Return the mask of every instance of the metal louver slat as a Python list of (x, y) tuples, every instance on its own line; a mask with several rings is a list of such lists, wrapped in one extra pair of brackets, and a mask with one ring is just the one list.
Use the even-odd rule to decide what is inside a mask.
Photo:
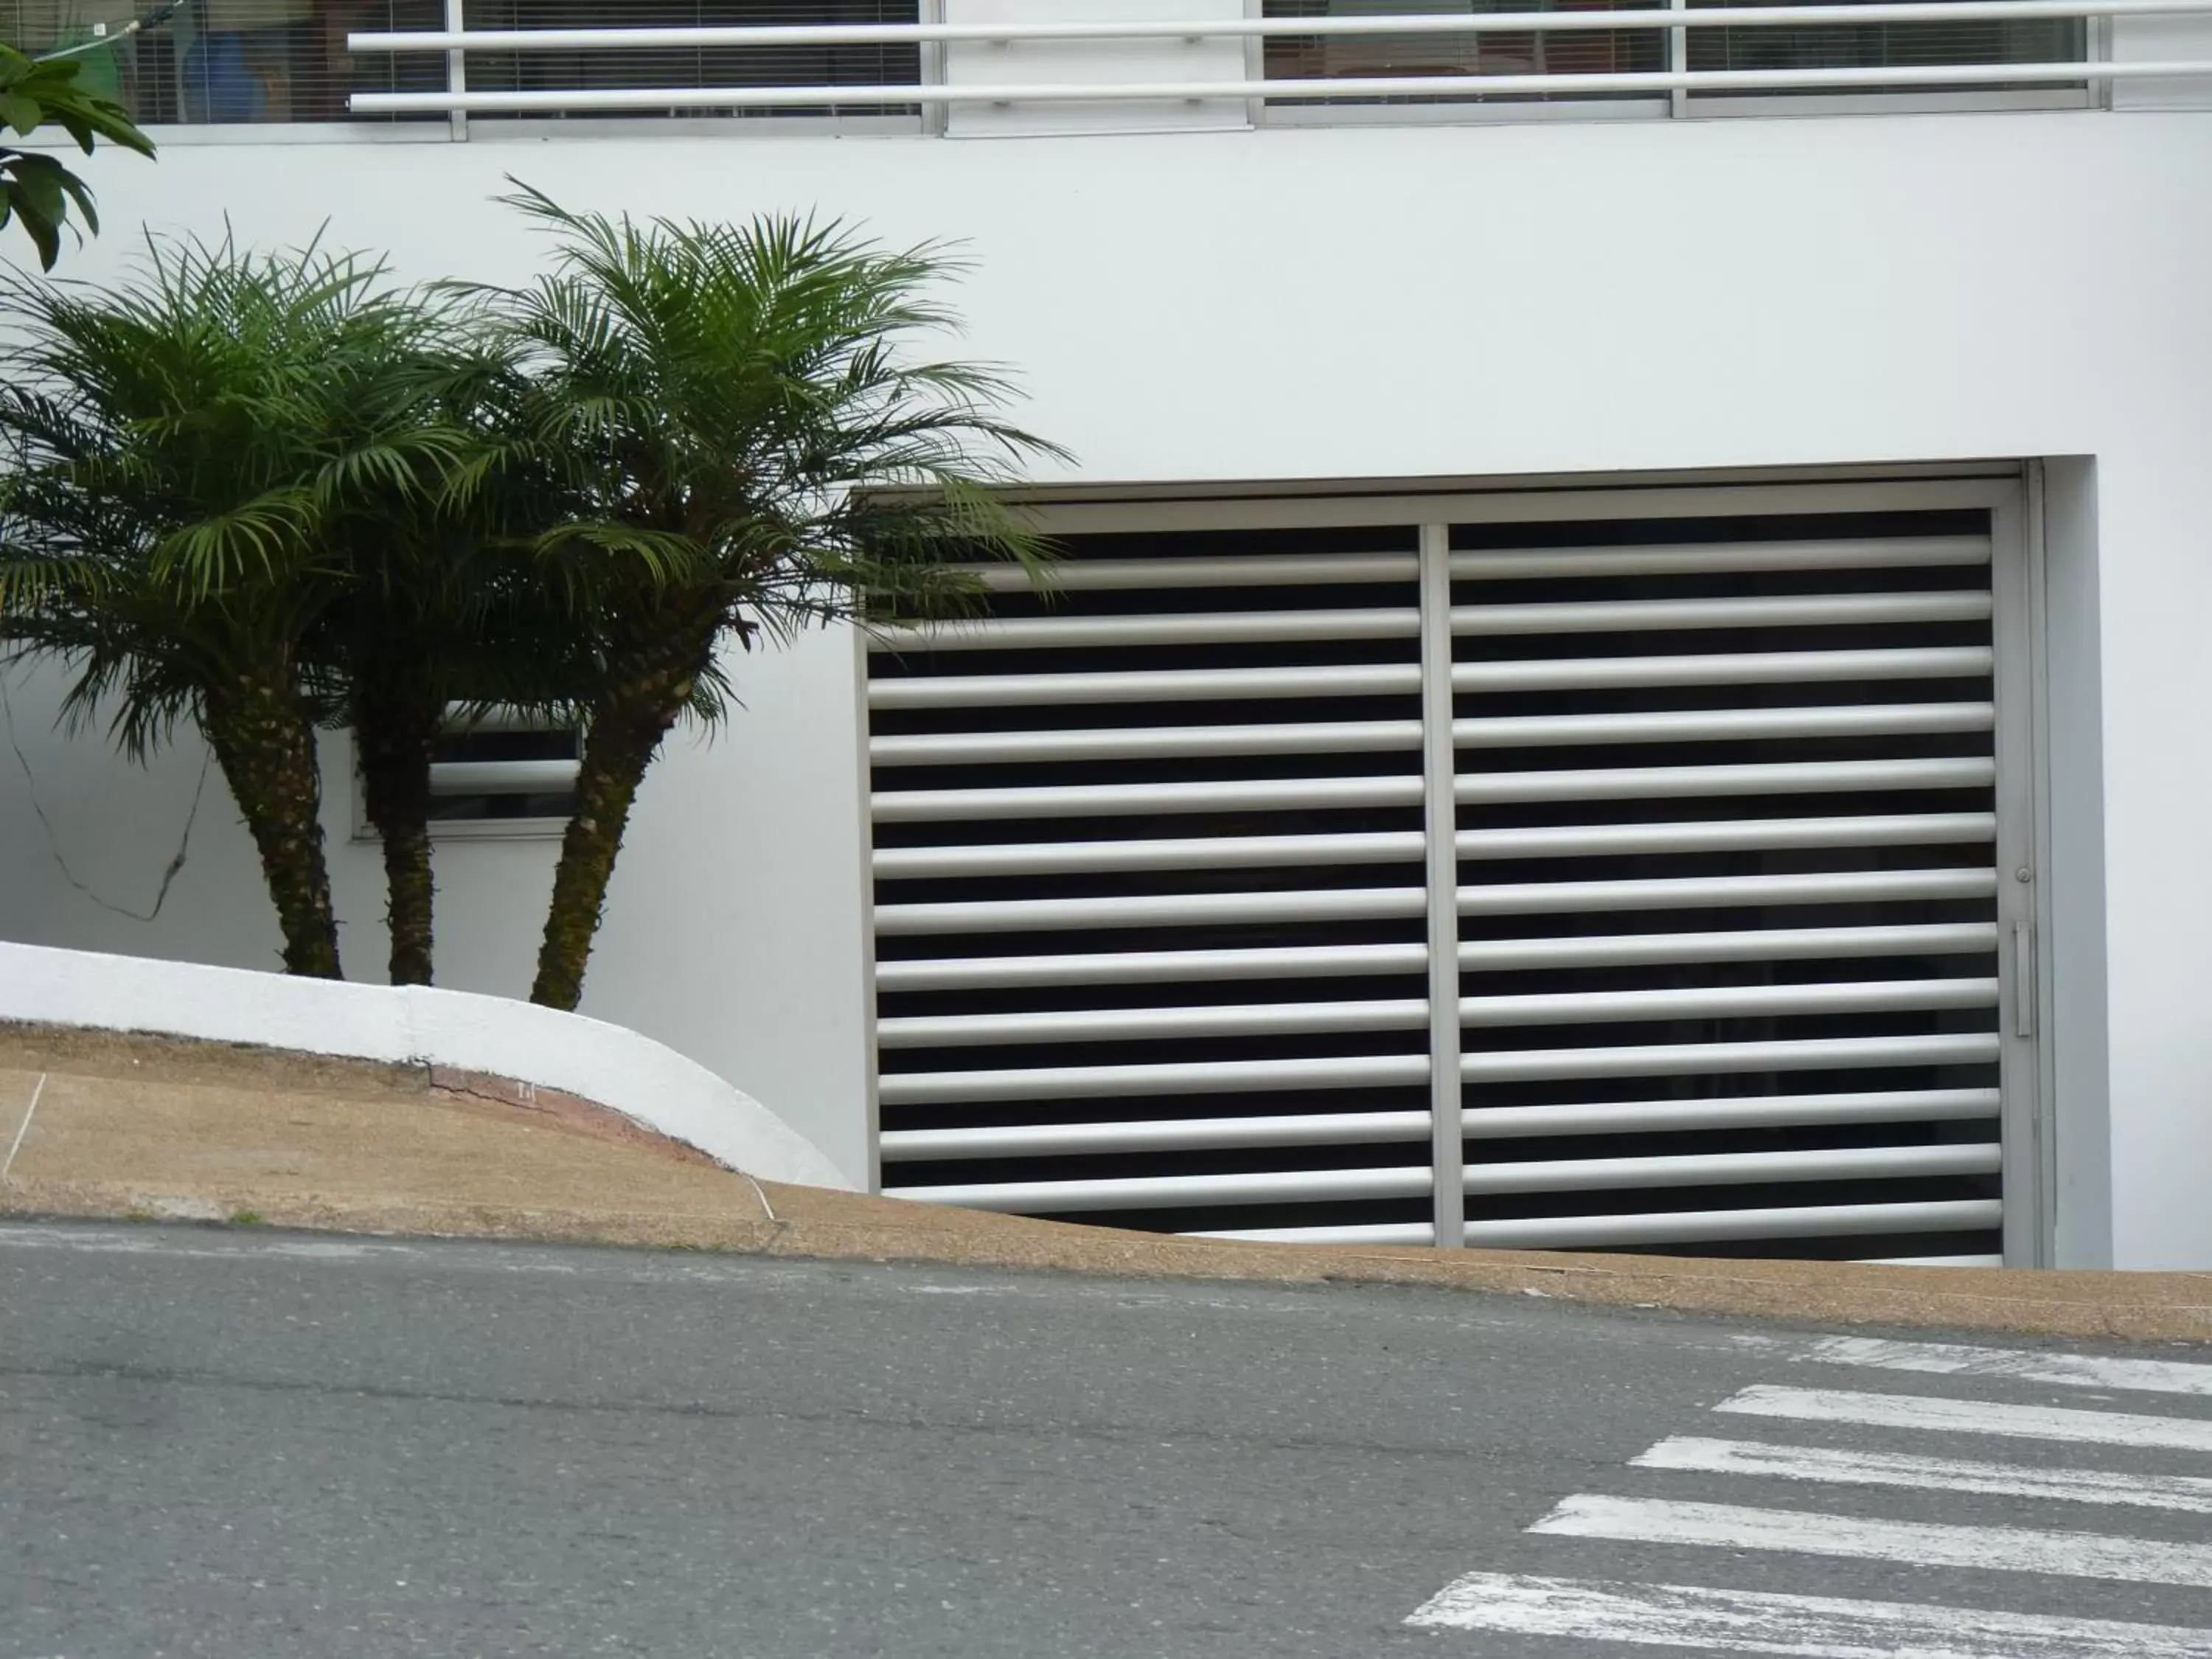
[(1455, 662), (1451, 675), (1454, 691), (1642, 690), (1694, 686), (1806, 684), (1830, 684), (1855, 680), (1940, 679), (1981, 677), (1991, 672), (1994, 654), (1987, 647), (1917, 647), (1747, 652), (1740, 653)]
[[(1411, 552), (1399, 555), (1363, 553), (1181, 558), (1170, 561), (1094, 559), (1054, 564), (1048, 578), (1050, 587), (1060, 592), (1165, 591), (1212, 587), (1288, 586), (1389, 581), (1412, 582), (1418, 575), (1418, 556)], [(1030, 579), (1020, 569), (1002, 564), (965, 568), (988, 590), (1008, 593), (1025, 591)]]
[(1468, 774), (1455, 781), (1455, 793), (1461, 805), (1740, 795), (1986, 788), (1995, 782), (1994, 763), (1977, 757), (1814, 763), (1724, 764), (1596, 770)]
[(883, 651), (930, 649), (960, 651), (1070, 648), (1109, 646), (1176, 646), (1411, 639), (1419, 634), (1419, 612), (1410, 609), (1379, 609), (1183, 613), (1089, 617), (1064, 617), (950, 622), (921, 629), (882, 629), (871, 635), (871, 644)]
[[(1083, 985), (1419, 974), (1426, 957), (1419, 945), (1382, 945), (1171, 951), (1150, 951), (882, 961), (876, 970), (879, 988), (896, 992), (1047, 985)], [(1468, 970), (1611, 966), (1643, 963), (1992, 953), (1998, 944), (1994, 923), (1966, 922), (1896, 927), (1856, 927), (1659, 934), (1608, 935), (1462, 943), (1460, 965)]]
[(1986, 702), (1942, 702), (1894, 706), (1844, 705), (1819, 708), (1476, 719), (1454, 721), (1453, 740), (1462, 749), (1701, 741), (1740, 741), (1988, 731), (1994, 727), (1994, 708)]
[[(1379, 864), (1419, 860), (1425, 842), (1418, 831), (1364, 834), (1216, 837), (1144, 841), (1032, 842), (877, 850), (871, 859), (874, 875), (884, 879), (1311, 865)], [(1990, 842), (1994, 836), (1995, 817), (1984, 812), (1796, 818), (1459, 831), (1455, 848), (1462, 860), (1618, 856), (1641, 854), (1850, 847), (1947, 845)]]
[(1431, 1172), (1425, 1164), (1401, 1168), (1250, 1173), (1178, 1177), (1075, 1180), (1014, 1183), (943, 1184), (886, 1188), (889, 1196), (993, 1211), (1038, 1213), (1212, 1205), (1223, 1203), (1419, 1197), (1430, 1188)]
[(1875, 486), (1634, 497), (1647, 518), (1571, 520), (1533, 495), (1458, 524), (1357, 520), (1340, 505), (1307, 531), (1285, 509), (1181, 504), (1115, 531), (1095, 503), (1081, 509), (1048, 599), (1007, 567), (978, 568), (990, 610), (975, 621), (877, 635), (866, 655), (882, 1186), (907, 1197), (1224, 1237), (1981, 1259), (2002, 1243), (2013, 957), (1997, 951), (2014, 864), (1999, 750), (2008, 727), (1999, 575), (2017, 556), (1990, 507), (1921, 505)]
[[(1413, 998), (1338, 1003), (1306, 1002), (888, 1018), (878, 1021), (878, 1042), (887, 1048), (968, 1047), (1018, 1043), (1075, 1042), (1279, 1032), (1419, 1030), (1427, 1022), (1426, 1000)], [(1921, 1009), (1995, 1008), (1999, 988), (1995, 979), (1904, 979), (1889, 981), (1462, 998), (1461, 1017), (1467, 1025), (1595, 1024)]]
[[(1226, 811), (1352, 809), (1413, 805), (1420, 799), (1418, 778), (1378, 777), (1277, 779), (1211, 782), (878, 792), (872, 797), (872, 815), (879, 822)], [(1473, 775), (1457, 779), (1455, 791), (1462, 803), (1590, 799), (1984, 788), (1995, 783), (1995, 766), (1986, 759), (1966, 757), (1803, 764), (1784, 763)]]
[(1420, 945), (1387, 944), (1182, 951), (1133, 951), (1122, 952), (878, 961), (875, 973), (878, 989), (893, 993), (1042, 986), (1201, 982), (1228, 979), (1305, 978), (1395, 974), (1419, 975), (1425, 966), (1425, 951)]
[(1422, 735), (1418, 720), (1191, 727), (1159, 726), (1124, 730), (1038, 731), (875, 738), (870, 744), (870, 761), (878, 766), (1037, 763), (1049, 761), (1347, 752), (1417, 749)]
[(1741, 961), (1781, 961), (1834, 957), (1951, 955), (1994, 952), (1997, 941), (1996, 926), (1989, 921), (1934, 924), (1769, 929), (1685, 933), (1577, 936), (1462, 942), (1459, 957), (1462, 969), (1492, 971)]
[[(1419, 915), (1426, 901), (1419, 888), (1375, 888), (984, 902), (878, 905), (877, 931), (885, 935), (1144, 927), (1259, 921), (1318, 921)], [(1996, 891), (1994, 871), (1933, 869), (1810, 875), (1519, 884), (1462, 889), (1459, 908), (1463, 915), (1496, 915), (1630, 909), (1687, 909), (1984, 897)]]
[[(1617, 1214), (1469, 1222), (1465, 1229), (1468, 1246), (1498, 1249), (1586, 1249), (1674, 1243), (1988, 1231), (2002, 1221), (2002, 1203), (1990, 1200), (1807, 1206), (1642, 1214)], [(1382, 1227), (1352, 1225), (1209, 1231), (1197, 1236), (1233, 1240), (1321, 1243), (1426, 1243), (1432, 1230), (1425, 1225)]]
[(1417, 805), (1420, 794), (1418, 777), (1365, 776), (1219, 782), (1021, 787), (999, 789), (879, 791), (872, 796), (872, 816), (878, 823), (1188, 813), (1370, 809)]
[[(1463, 1178), (1470, 1193), (1552, 1192), (1992, 1173), (1998, 1166), (2002, 1149), (1992, 1143), (1948, 1146), (1670, 1158), (1569, 1160), (1469, 1167)], [(939, 1184), (891, 1189), (894, 1196), (993, 1211), (1047, 1213), (1112, 1209), (1207, 1206), (1221, 1203), (1419, 1196), (1428, 1188), (1429, 1171), (1425, 1166), (1412, 1167), (1006, 1183)]]
[(866, 702), (874, 710), (1261, 699), (1297, 696), (1328, 697), (1412, 694), (1419, 690), (1419, 670), (1413, 665), (1365, 664), (1271, 668), (980, 675), (870, 681)]
[(1457, 636), (1843, 626), (1986, 620), (1992, 611), (1989, 592), (1965, 592), (1862, 593), (1764, 599), (1645, 599), (1584, 603), (1456, 605), (1451, 611), (1452, 632)]
[(1079, 1012), (890, 1018), (878, 1021), (878, 1042), (890, 1048), (969, 1047), (1009, 1043), (1068, 1042), (1273, 1032), (1417, 1030), (1426, 1024), (1428, 1003), (1422, 998), (1340, 1003), (1301, 1002), (1267, 1005), (1082, 1011)]
[[(1011, 1100), (1336, 1089), (1425, 1081), (1426, 1056), (1387, 1054), (1349, 1060), (1306, 1060), (1046, 1067), (887, 1074), (878, 1085), (885, 1103)], [(1467, 1080), (1492, 1082), (1774, 1071), (1816, 1071), (1987, 1063), (1997, 1054), (1995, 1034), (1729, 1043), (1690, 1043), (1491, 1053), (1462, 1056), (1460, 1068)]]
[[(1109, 703), (1260, 700), (1296, 696), (1343, 697), (1409, 694), (1419, 689), (1419, 670), (1412, 665), (1362, 664), (1254, 668), (962, 675), (871, 681), (867, 705), (876, 710)], [(1855, 680), (1938, 679), (1980, 677), (1990, 672), (1993, 653), (1984, 646), (1780, 652), (1458, 664), (1452, 669), (1455, 690), (1548, 690), (1758, 684), (1829, 684)]]
[(1779, 905), (1820, 905), (1910, 899), (1960, 899), (1988, 896), (1996, 890), (1995, 871), (1938, 868), (1791, 875), (1630, 879), (1543, 884), (1502, 884), (1461, 888), (1457, 905), (1462, 916), (1642, 909), (1721, 908)]
[(1993, 550), (1987, 536), (1969, 535), (1674, 544), (1583, 550), (1546, 549), (1533, 552), (1491, 551), (1452, 553), (1448, 568), (1452, 579), (1506, 580), (1801, 570), (1893, 569), (1903, 568), (1966, 566), (1990, 562)]
[[(875, 738), (869, 757), (879, 767), (1037, 763), (1053, 761), (1352, 752), (1417, 749), (1422, 738), (1418, 720), (1216, 726), (1018, 732)], [(1984, 731), (1994, 727), (1994, 709), (1988, 703), (1943, 702), (1926, 704), (1607, 715), (1544, 716), (1455, 721), (1454, 740), (1463, 748), (1784, 738)]]
[[(1747, 571), (1875, 569), (1923, 566), (1961, 566), (1989, 562), (1992, 548), (1986, 536), (1937, 536), (1655, 545), (1517, 555), (1493, 553), (1453, 555), (1449, 564), (1452, 577), (1497, 580), (1565, 575), (1609, 575)], [(1367, 580), (1414, 580), (1417, 557), (1352, 554), (1127, 561), (1097, 560), (1055, 567), (1049, 579), (1054, 588), (1067, 592), (1339, 583)], [(992, 592), (1020, 592), (1029, 585), (1026, 573), (1006, 565), (978, 565), (967, 570)]]
[(879, 879), (1192, 869), (1226, 866), (1245, 868), (1302, 865), (1376, 864), (1419, 860), (1425, 842), (1418, 831), (1361, 834), (1261, 836), (1223, 836), (1174, 840), (1044, 842), (876, 850), (872, 858), (872, 872)]
[(1146, 927), (1261, 921), (1309, 922), (1419, 916), (1425, 911), (1425, 896), (1421, 889), (1408, 887), (1180, 895), (1135, 897), (879, 905), (876, 912), (878, 933), (885, 935)]
[(1429, 1062), (1425, 1055), (1387, 1054), (1346, 1060), (1292, 1060), (1114, 1066), (1032, 1067), (998, 1070), (885, 1074), (879, 1081), (879, 1099), (885, 1104), (1195, 1094), (1329, 1090), (1425, 1083)]
[(1548, 1220), (1470, 1222), (1467, 1243), (1500, 1248), (1581, 1249), (1676, 1243), (1987, 1231), (2000, 1223), (2002, 1207), (1997, 1200), (1986, 1200), (1565, 1218)]
[[(885, 1132), (884, 1149), (902, 1163), (1088, 1154), (1370, 1144), (1426, 1140), (1431, 1128), (1428, 1112), (1413, 1110), (1057, 1123)], [(1700, 1101), (1643, 1100), (1568, 1106), (1466, 1109), (1462, 1127), (1469, 1138), (1516, 1139), (1848, 1124), (1994, 1120), (1999, 1110), (1999, 1093), (1992, 1088), (1744, 1097)]]
[(1761, 1072), (1780, 1072), (1984, 1064), (1996, 1059), (1998, 1041), (1994, 1033), (1972, 1032), (1933, 1036), (1887, 1036), (1876, 1037), (1617, 1046), (1552, 1050), (1506, 1050), (1463, 1055), (1460, 1066), (1466, 1080), (1495, 1082)]

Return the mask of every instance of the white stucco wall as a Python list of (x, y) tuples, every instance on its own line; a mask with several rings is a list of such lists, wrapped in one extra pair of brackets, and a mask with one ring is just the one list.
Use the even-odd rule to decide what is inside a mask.
[[(1346, 480), (2064, 456), (2094, 463), (2093, 568), (2069, 574), (2094, 596), (2092, 711), (2073, 705), (2070, 749), (2102, 768), (2105, 822), (2066, 844), (2100, 866), (2106, 904), (2102, 981), (2064, 980), (2069, 994), (2102, 998), (2107, 1051), (2072, 1056), (2106, 1085), (2111, 1164), (2065, 1237), (2073, 1260), (2212, 1267), (2212, 887), (2197, 873), (2212, 781), (2200, 711), (2212, 704), (2212, 477), (2204, 462), (2212, 433), (2212, 114), (2074, 112), (1213, 132), (1066, 139), (597, 138), (405, 145), (173, 147), (153, 168), (106, 157), (99, 172), (109, 232), (76, 274), (113, 271), (139, 222), (297, 239), (325, 222), (337, 241), (390, 250), (404, 275), (514, 278), (531, 268), (531, 234), (486, 203), (510, 173), (580, 205), (705, 216), (807, 206), (864, 221), (886, 239), (963, 238), (980, 266), (962, 293), (974, 353), (1018, 365), (1034, 395), (1024, 418), (1076, 451), (1085, 481)], [(647, 785), (585, 1007), (665, 1040), (759, 1096), (858, 1176), (863, 1158), (858, 805), (848, 642), (820, 638), (737, 665), (746, 709), (710, 749), (683, 739)], [(14, 772), (0, 787), (0, 935), (259, 965), (275, 943), (242, 835), (214, 811), (162, 921), (146, 927), (103, 915), (52, 877)], [(103, 893), (145, 895), (168, 855), (198, 760), (180, 752), (143, 776), (49, 737), (37, 687), (16, 692), (17, 727), (72, 857)], [(441, 849), (442, 979), (510, 994), (525, 985), (550, 848), (478, 842)], [(372, 973), (380, 955), (374, 849), (338, 844), (337, 878), (353, 971)]]
[(758, 1103), (672, 1048), (607, 1023), (507, 998), (423, 987), (398, 988), (268, 975), (198, 963), (159, 961), (0, 941), (0, 1021), (40, 1027), (85, 1028), (175, 1036), (307, 1054), (438, 1067), (534, 1085), (612, 1109), (648, 1127), (702, 1150), (732, 1168), (767, 1180), (834, 1188), (848, 1186), (824, 1154)]

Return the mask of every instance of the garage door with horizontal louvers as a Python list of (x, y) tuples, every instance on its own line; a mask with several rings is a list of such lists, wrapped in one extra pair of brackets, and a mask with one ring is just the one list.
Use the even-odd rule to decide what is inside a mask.
[[(2002, 1251), (1997, 763), (1990, 514), (1969, 510), (1129, 532), (1067, 537), (1058, 593), (1042, 600), (1004, 575), (986, 621), (872, 641), (867, 673), (882, 1186), (894, 1194), (1110, 1224), (1267, 1238), (1421, 1243), (1435, 1238), (1430, 1067), (1459, 1072), (1465, 1243), (1488, 1245), (1985, 1261)], [(1424, 879), (1423, 560), (1448, 562), (1456, 890)], [(1426, 922), (1432, 902), (1457, 910), (1457, 1051), (1431, 1036)]]

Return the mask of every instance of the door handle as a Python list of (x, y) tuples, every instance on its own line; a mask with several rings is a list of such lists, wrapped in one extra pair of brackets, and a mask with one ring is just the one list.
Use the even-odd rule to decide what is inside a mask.
[(2034, 1010), (2037, 996), (2034, 970), (2033, 934), (2031, 927), (2023, 921), (2014, 924), (2014, 1036), (2024, 1038), (2034, 1036)]

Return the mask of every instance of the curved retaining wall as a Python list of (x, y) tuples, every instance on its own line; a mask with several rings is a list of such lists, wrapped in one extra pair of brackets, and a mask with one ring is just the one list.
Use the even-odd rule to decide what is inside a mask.
[(452, 1067), (552, 1089), (611, 1109), (763, 1180), (849, 1189), (851, 1185), (813, 1144), (757, 1102), (676, 1051), (626, 1028), (505, 998), (423, 988), (387, 988), (0, 942), (0, 1020), (193, 1038), (337, 1057)]

